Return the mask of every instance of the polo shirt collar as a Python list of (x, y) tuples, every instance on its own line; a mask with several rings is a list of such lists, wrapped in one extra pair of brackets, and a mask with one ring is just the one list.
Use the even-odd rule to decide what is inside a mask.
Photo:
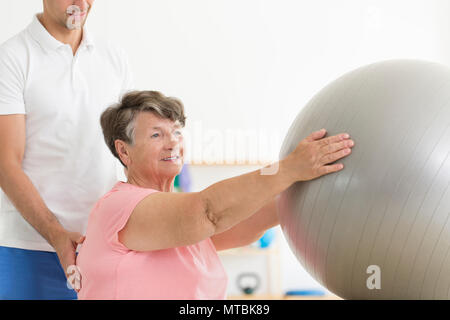
[[(37, 17), (37, 15), (34, 15), (33, 20), (29, 26), (28, 29), (33, 38), (42, 46), (44, 50), (49, 51), (55, 50), (65, 45), (65, 44), (54, 38), (45, 28), (41, 23)], [(87, 49), (91, 49), (95, 46), (92, 38), (85, 25), (83, 28), (83, 38), (80, 44), (79, 48), (86, 47)]]
[(85, 26), (83, 28), (83, 37), (81, 42), (80, 47), (85, 47), (90, 50), (94, 48), (94, 41), (92, 36)]

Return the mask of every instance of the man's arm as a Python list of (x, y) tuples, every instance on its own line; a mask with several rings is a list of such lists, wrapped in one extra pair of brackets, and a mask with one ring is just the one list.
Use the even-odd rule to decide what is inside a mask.
[(75, 263), (75, 253), (76, 245), (78, 241), (82, 242), (82, 236), (75, 232), (69, 232), (65, 230), (45, 204), (39, 193), (22, 169), (22, 164), (25, 148), (25, 115), (21, 114), (16, 114), (12, 115), (0, 115), (0, 144), (2, 148), (0, 155), (0, 186), (11, 201), (27, 222), (35, 228), (55, 249), (60, 259), (65, 272), (68, 266)]
[(267, 230), (280, 224), (277, 213), (276, 200), (275, 198), (270, 202), (259, 210), (249, 218), (241, 222), (232, 228), (226, 231), (211, 237), (211, 239), (215, 246), (217, 251), (240, 247), (248, 245), (256, 241), (262, 237)]
[(2, 115), (0, 118), (0, 143), (3, 147), (0, 156), (0, 186), (18, 210), (31, 225), (51, 244), (56, 235), (62, 228), (55, 217), (46, 206), (44, 202), (28, 177), (22, 170), (22, 163), (25, 147), (25, 115)]

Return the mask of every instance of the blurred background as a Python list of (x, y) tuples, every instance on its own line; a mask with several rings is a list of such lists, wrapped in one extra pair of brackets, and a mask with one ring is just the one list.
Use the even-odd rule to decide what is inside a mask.
[[(199, 191), (220, 180), (258, 169), (264, 165), (276, 160), (285, 135), (295, 117), (312, 96), (332, 80), (357, 67), (385, 59), (424, 59), (450, 65), (450, 0), (191, 0), (96, 0), (87, 25), (95, 38), (107, 38), (124, 48), (129, 57), (137, 89), (156, 90), (183, 100), (188, 118), (185, 131), (187, 164), (176, 182), (179, 191)], [(277, 227), (268, 231), (261, 240), (248, 247), (221, 252), (220, 256), (229, 276), (229, 298), (284, 298), (286, 293), (297, 294), (296, 298), (335, 298), (306, 273), (289, 248), (283, 236), (281, 228)], [(30, 23), (34, 14), (42, 11), (42, 0), (0, 0), (0, 44), (21, 31)]]

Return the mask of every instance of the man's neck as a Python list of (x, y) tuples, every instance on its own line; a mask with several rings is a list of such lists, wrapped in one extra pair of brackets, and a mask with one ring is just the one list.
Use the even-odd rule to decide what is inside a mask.
[(38, 15), (38, 19), (47, 31), (56, 39), (61, 42), (65, 44), (69, 44), (71, 46), (74, 56), (80, 45), (83, 35), (82, 29), (70, 30), (60, 25), (53, 20), (44, 13)]

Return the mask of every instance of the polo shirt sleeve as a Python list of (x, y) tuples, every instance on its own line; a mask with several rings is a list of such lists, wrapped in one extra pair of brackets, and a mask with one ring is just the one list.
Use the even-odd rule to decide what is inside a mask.
[(24, 89), (24, 79), (18, 61), (14, 59), (13, 55), (2, 48), (0, 48), (0, 115), (19, 114), (25, 114)]

